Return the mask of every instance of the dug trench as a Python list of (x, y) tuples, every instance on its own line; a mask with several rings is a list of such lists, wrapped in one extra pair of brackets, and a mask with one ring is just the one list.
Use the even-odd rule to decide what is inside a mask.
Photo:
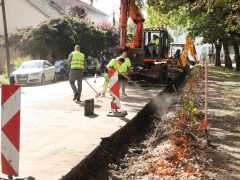
[[(187, 73), (184, 72), (176, 76), (172, 82), (167, 85), (165, 89), (161, 92), (144, 107), (134, 118), (123, 127), (117, 131), (109, 137), (102, 138), (102, 141), (98, 147), (94, 150), (83, 160), (67, 174), (60, 179), (64, 180), (68, 180), (95, 179), (101, 180), (106, 179), (124, 179), (119, 170), (126, 168), (127, 164), (122, 162), (126, 155), (130, 153), (136, 156), (140, 154), (144, 153), (140, 148), (146, 148), (146, 145), (142, 142), (153, 135), (156, 131), (157, 127), (161, 126), (161, 118), (165, 115), (169, 108), (173, 105), (176, 100), (174, 94), (176, 89), (180, 88), (184, 84), (186, 77)], [(164, 137), (159, 136), (157, 141)], [(139, 148), (131, 148), (136, 146)]]

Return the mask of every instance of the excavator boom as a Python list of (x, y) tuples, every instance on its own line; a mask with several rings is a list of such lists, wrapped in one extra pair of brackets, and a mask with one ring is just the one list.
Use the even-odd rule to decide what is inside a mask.
[[(120, 33), (121, 43), (121, 48), (124, 49), (125, 47), (136, 48), (142, 48), (143, 44), (143, 25), (144, 19), (139, 8), (138, 7), (135, 2), (135, 0), (121, 0), (120, 17), (121, 35)], [(127, 31), (127, 21), (129, 17), (131, 18), (136, 25), (137, 26), (137, 30), (134, 35), (133, 38), (132, 42), (128, 42), (126, 41)]]

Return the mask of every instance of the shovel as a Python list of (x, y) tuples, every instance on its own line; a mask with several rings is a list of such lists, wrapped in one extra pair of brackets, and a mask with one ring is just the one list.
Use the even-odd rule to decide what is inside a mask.
[(91, 85), (85, 78), (84, 79), (86, 82), (96, 94), (95, 98), (98, 98), (101, 94), (102, 93), (98, 93)]
[(140, 86), (135, 82), (131, 80), (127, 82), (130, 84), (132, 84), (137, 87), (142, 89), (142, 87)]

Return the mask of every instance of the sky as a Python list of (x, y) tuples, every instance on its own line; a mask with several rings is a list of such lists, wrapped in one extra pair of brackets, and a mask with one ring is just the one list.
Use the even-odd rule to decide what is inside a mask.
[[(107, 14), (111, 16), (112, 16), (113, 12), (113, 8), (115, 12), (115, 13), (119, 14), (120, 1), (122, 0), (95, 0), (94, 3), (94, 7), (98, 8), (98, 9)], [(89, 0), (83, 0), (84, 2), (88, 2), (89, 4)]]

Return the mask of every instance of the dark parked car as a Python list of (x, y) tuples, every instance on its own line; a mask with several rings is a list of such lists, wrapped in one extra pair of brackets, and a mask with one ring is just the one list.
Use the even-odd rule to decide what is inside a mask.
[(90, 74), (101, 74), (101, 64), (98, 60), (91, 57), (88, 57), (86, 60), (87, 66), (85, 72), (85, 73)]
[(65, 62), (67, 61), (63, 59), (56, 59), (58, 60), (54, 60), (53, 63), (56, 69), (56, 74), (58, 79), (60, 80), (64, 80), (68, 79), (70, 70), (69, 65), (68, 66)]

